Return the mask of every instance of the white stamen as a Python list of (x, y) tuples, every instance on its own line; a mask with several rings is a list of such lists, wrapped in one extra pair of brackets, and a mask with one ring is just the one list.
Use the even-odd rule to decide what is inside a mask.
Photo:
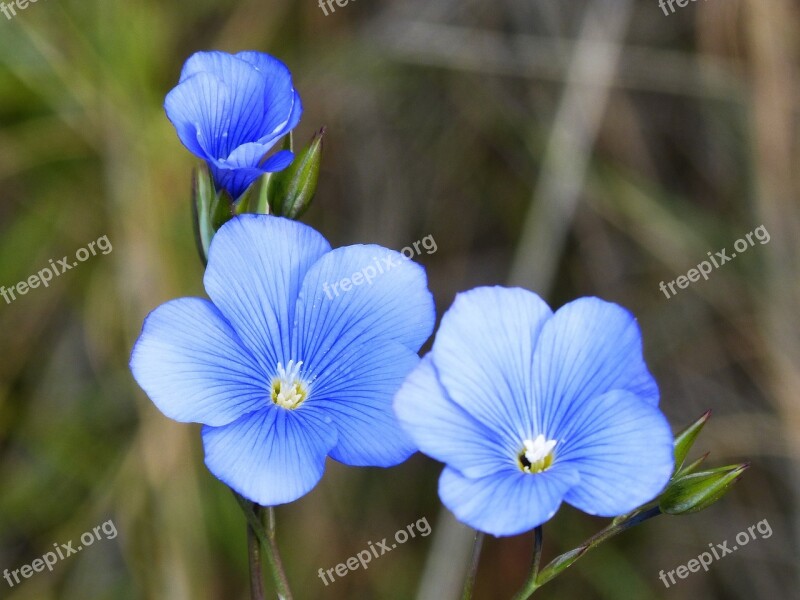
[(547, 440), (543, 434), (539, 434), (534, 440), (527, 439), (523, 441), (524, 449), (524, 458), (530, 464), (522, 467), (525, 472), (536, 473), (540, 472), (548, 468), (552, 462), (552, 451), (557, 444), (557, 440)]
[(302, 361), (294, 362), (294, 360), (290, 360), (284, 369), (283, 363), (278, 363), (277, 368), (277, 376), (272, 383), (272, 401), (276, 404), (288, 409), (295, 409), (308, 397), (308, 387), (304, 381), (300, 378), (300, 368), (303, 363)]

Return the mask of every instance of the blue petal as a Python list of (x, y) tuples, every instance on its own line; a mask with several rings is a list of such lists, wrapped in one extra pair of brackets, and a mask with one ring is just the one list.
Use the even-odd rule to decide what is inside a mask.
[(235, 200), (242, 195), (253, 182), (266, 173), (283, 170), (290, 165), (294, 157), (292, 152), (283, 150), (274, 154), (261, 164), (263, 156), (269, 151), (271, 144), (247, 143), (233, 151), (229, 158), (225, 160), (213, 160), (209, 161), (213, 178), (218, 188), (227, 190)]
[(267, 172), (274, 172), (284, 170), (291, 164), (294, 159), (294, 155), (291, 151), (285, 150), (281, 150), (268, 158), (261, 166), (261, 169)]
[(401, 463), (416, 451), (416, 447), (400, 426), (392, 410), (392, 398), (406, 376), (420, 360), (416, 353), (395, 342), (375, 342), (364, 345), (342, 348), (339, 353), (319, 357), (318, 362), (306, 365), (308, 374), (313, 380), (306, 404), (331, 418), (338, 431), (338, 443), (329, 455), (333, 458), (348, 465), (389, 467)]
[[(298, 329), (294, 353), (309, 364), (318, 364), (327, 355), (335, 356), (351, 345), (362, 345), (374, 340), (399, 342), (415, 352), (431, 334), (435, 318), (434, 300), (427, 288), (427, 280), (424, 269), (415, 263), (404, 259), (399, 253), (374, 245), (358, 245), (336, 249), (324, 256), (309, 271), (303, 282), (295, 319)], [(352, 284), (341, 288), (346, 278)], [(354, 277), (360, 284), (353, 284)]]
[(512, 444), (466, 412), (448, 398), (445, 390), (439, 382), (430, 354), (428, 353), (406, 379), (394, 399), (394, 408), (401, 424), (423, 453), (449, 465), (469, 477), (482, 477), (498, 471), (504, 465), (516, 469), (516, 457), (520, 444)]
[(217, 166), (230, 168), (253, 167), (258, 167), (266, 153), (271, 149), (272, 144), (263, 144), (256, 142), (251, 142), (242, 145), (233, 150), (231, 154), (224, 160), (218, 161)]
[(604, 516), (616, 516), (630, 511), (654, 498), (666, 485), (673, 470), (673, 438), (669, 424), (658, 408), (644, 402), (638, 397), (626, 391), (616, 390), (582, 403), (570, 418), (554, 436), (559, 441), (554, 450), (555, 460), (552, 469), (565, 465), (575, 468), (580, 472), (580, 483), (568, 492), (565, 498), (567, 502), (589, 514)]
[(575, 471), (568, 468), (557, 469), (553, 468), (538, 474), (505, 471), (480, 478), (467, 478), (452, 468), (445, 468), (439, 480), (439, 495), (444, 505), (462, 522), (475, 529), (497, 536), (510, 536), (528, 531), (550, 519), (558, 509), (567, 490), (578, 482), (579, 476)]
[(258, 167), (218, 167), (217, 164), (223, 164), (209, 161), (209, 166), (217, 189), (228, 191), (232, 198), (236, 200), (260, 177), (265, 174), (264, 170)]
[(292, 98), (291, 84), (283, 93), (287, 99), (274, 99), (269, 96), (279, 88), (277, 82), (267, 82), (263, 74), (248, 62), (222, 52), (196, 53), (186, 62), (181, 82), (173, 91), (184, 88), (187, 94), (196, 94), (200, 91), (194, 82), (195, 78), (202, 80), (212, 77), (220, 81), (220, 88), (227, 90), (223, 103), (210, 98), (202, 100), (216, 107), (216, 113), (212, 113), (213, 120), (204, 122), (201, 142), (206, 151), (214, 158), (221, 159), (228, 157), (235, 148), (244, 143), (256, 141), (274, 127), (269, 121), (270, 115), (266, 105), (274, 103), (283, 103), (288, 106), (285, 115), (289, 115)]
[(543, 328), (536, 346), (533, 368), (534, 378), (534, 396), (543, 408), (542, 422), (548, 430), (560, 430), (561, 424), (569, 421), (573, 412), (587, 400), (615, 389), (627, 390), (653, 406), (658, 405), (658, 388), (643, 359), (641, 337), (635, 318), (620, 306), (594, 298), (583, 298), (564, 305)]
[(193, 54), (186, 60), (182, 68), (180, 76), (179, 83), (182, 83), (191, 77), (199, 73), (206, 73), (215, 75), (223, 80), (230, 67), (230, 62), (235, 59), (231, 54), (220, 51), (201, 51)]
[(217, 309), (208, 301), (195, 298), (184, 298), (171, 301), (155, 309), (145, 320), (142, 332), (132, 351), (130, 367), (136, 380), (154, 403), (167, 416), (181, 422), (198, 422), (213, 425), (226, 425), (244, 414), (264, 406), (269, 397), (269, 386), (255, 359), (242, 345), (236, 334)]
[(303, 105), (299, 94), (295, 92), (292, 106), (292, 110), (287, 123), (283, 130), (288, 131), (294, 128), (298, 124), (302, 114), (303, 110)]
[(302, 407), (294, 411), (272, 406), (258, 412), (247, 415), (233, 423), (222, 427), (204, 427), (202, 433), (207, 466), (214, 475), (245, 498), (264, 506), (271, 506), (291, 502), (309, 492), (323, 476), (326, 454), (336, 443), (336, 430), (312, 411), (303, 411)]
[(171, 90), (165, 98), (164, 107), (168, 118), (176, 129), (180, 140), (194, 155), (206, 159), (218, 157), (215, 153), (209, 151), (215, 148), (214, 139), (225, 127), (224, 113), (228, 110), (229, 98), (228, 90), (218, 78), (209, 74), (200, 74), (185, 84), (181, 84)]
[(286, 365), (290, 359), (303, 360), (290, 354), (291, 329), (301, 282), (311, 266), (331, 248), (326, 240), (312, 228), (291, 220), (267, 215), (241, 215), (226, 223), (212, 239), (204, 282), (207, 293), (246, 345), (260, 361), (268, 373), (273, 373), (278, 361)]
[(285, 64), (276, 58), (264, 53), (252, 51), (245, 51), (234, 55), (239, 59), (246, 61), (264, 74), (266, 83), (265, 98), (266, 102), (264, 107), (265, 115), (262, 137), (259, 141), (273, 139), (294, 128), (299, 121), (302, 113), (302, 105), (298, 94), (293, 90), (290, 70)]
[(250, 100), (259, 102), (256, 112), (262, 119), (257, 134), (251, 134), (237, 141), (244, 142), (258, 141), (264, 143), (275, 139), (295, 126), (299, 121), (302, 111), (302, 106), (292, 84), (291, 73), (286, 65), (275, 57), (255, 51), (247, 51), (232, 55), (222, 52), (197, 52), (187, 60), (181, 73), (181, 82), (198, 73), (209, 73), (215, 75), (227, 84), (229, 88), (234, 89), (242, 85), (237, 75), (244, 64), (259, 75), (264, 87), (260, 95), (253, 94)]
[(271, 146), (254, 142), (242, 145), (235, 149), (225, 161), (218, 161), (218, 166), (239, 168), (244, 167), (258, 167), (263, 172), (269, 172), (282, 170), (291, 164), (294, 156), (291, 151), (283, 150), (277, 152), (265, 160), (263, 164), (260, 164), (265, 154), (270, 150)]
[(261, 142), (269, 142), (273, 143), (279, 138), (294, 128), (298, 123), (302, 114), (303, 106), (299, 95), (296, 91), (292, 90), (289, 94), (276, 95), (271, 98), (266, 108), (266, 112), (264, 129), (264, 135), (258, 140)]
[(299, 101), (299, 96), (294, 90), (289, 69), (276, 59), (272, 59), (278, 64), (271, 71), (265, 79), (266, 84), (263, 107), (264, 117), (260, 142), (271, 137), (275, 138), (285, 133), (296, 126), (300, 119), (302, 112), (302, 105)]
[(543, 325), (552, 314), (548, 306), (535, 294), (520, 288), (484, 287), (459, 294), (451, 307), (443, 317), (432, 351), (433, 361), (439, 374), (439, 379), (451, 398), (468, 413), (506, 439), (515, 440), (521, 445), (524, 439), (533, 439), (538, 433), (538, 407), (532, 402), (531, 391), (533, 387), (531, 372), (534, 343)]
[(291, 79), (291, 74), (286, 64), (275, 57), (265, 53), (254, 51), (243, 51), (234, 55), (236, 58), (244, 61), (256, 68), (266, 79), (284, 82)]

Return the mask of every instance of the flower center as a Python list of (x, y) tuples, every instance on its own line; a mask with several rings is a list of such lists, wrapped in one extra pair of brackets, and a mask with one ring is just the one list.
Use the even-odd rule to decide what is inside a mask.
[(547, 470), (552, 464), (554, 457), (553, 450), (557, 443), (557, 440), (547, 440), (544, 435), (540, 434), (534, 440), (526, 439), (523, 443), (524, 448), (520, 452), (518, 456), (518, 463), (522, 471), (534, 474)]
[(302, 361), (296, 363), (291, 359), (287, 364), (285, 369), (282, 363), (278, 363), (277, 370), (277, 376), (273, 379), (271, 389), (271, 399), (273, 403), (290, 410), (296, 409), (301, 404), (305, 401), (308, 396), (308, 385), (300, 378), (299, 373)]

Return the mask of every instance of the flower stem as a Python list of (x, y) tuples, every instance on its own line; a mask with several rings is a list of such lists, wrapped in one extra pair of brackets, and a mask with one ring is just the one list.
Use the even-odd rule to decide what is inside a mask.
[(534, 545), (531, 572), (533, 579), (537, 576), (539, 571), (541, 556), (543, 541), (543, 530), (541, 525), (535, 528), (534, 533)]
[(264, 600), (264, 594), (262, 568), (261, 553), (258, 539), (252, 527), (248, 523), (247, 528), (247, 535), (250, 575), (250, 594), (251, 600)]
[[(632, 527), (661, 514), (660, 508), (656, 505), (648, 509), (634, 512), (620, 522), (613, 522), (608, 526), (589, 538), (578, 547), (557, 557), (539, 572), (534, 567), (525, 583), (518, 593), (514, 596), (513, 600), (526, 600), (539, 588), (557, 576), (589, 551), (607, 540)], [(534, 555), (534, 564), (536, 567), (536, 555)]]
[(532, 560), (530, 573), (523, 587), (514, 598), (514, 600), (523, 600), (527, 598), (534, 592), (537, 587), (537, 579), (539, 572), (543, 539), (543, 532), (541, 524), (534, 529), (534, 543)]
[(278, 549), (276, 533), (276, 521), (273, 507), (263, 507), (259, 506), (256, 510), (261, 512), (262, 525), (264, 523), (267, 533), (267, 542), (266, 555), (272, 574), (280, 600), (292, 600), (292, 596), (281, 557)]
[(464, 584), (462, 596), (462, 600), (471, 600), (474, 590), (477, 572), (484, 537), (484, 533), (476, 530), (475, 534), (469, 570), (466, 578)]
[[(274, 508), (270, 507), (264, 507), (251, 502), (234, 492), (235, 496), (247, 519), (248, 525), (248, 530), (253, 532), (260, 544), (260, 551), (266, 557), (279, 600), (292, 600), (292, 596), (277, 545)], [(253, 559), (251, 550), (251, 566)], [(251, 587), (252, 585), (252, 571), (251, 573)]]

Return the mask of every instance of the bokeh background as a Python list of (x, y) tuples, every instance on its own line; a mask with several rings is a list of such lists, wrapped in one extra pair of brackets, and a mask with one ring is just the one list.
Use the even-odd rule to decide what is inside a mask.
[[(244, 521), (229, 492), (204, 469), (198, 426), (175, 424), (161, 415), (135, 385), (126, 367), (130, 349), (148, 310), (173, 297), (202, 294), (202, 271), (190, 229), (189, 182), (195, 160), (180, 144), (160, 106), (187, 56), (198, 49), (255, 49), (276, 54), (290, 65), (306, 108), (296, 139), (305, 140), (323, 124), (328, 127), (319, 193), (306, 219), (337, 245), (373, 241), (397, 249), (432, 234), (438, 251), (422, 256), (441, 315), (458, 291), (482, 284), (514, 284), (534, 290), (557, 306), (581, 295), (598, 295), (631, 308), (643, 328), (646, 357), (662, 388), (662, 406), (676, 430), (711, 408), (715, 413), (695, 452), (711, 450), (711, 466), (751, 459), (752, 468), (724, 501), (697, 516), (659, 518), (604, 545), (534, 597), (630, 600), (655, 598), (766, 599), (797, 597), (800, 542), (800, 399), (798, 143), (800, 7), (791, 0), (703, 0), (664, 15), (656, 0), (353, 0), (326, 17), (313, 0), (136, 0), (41, 0), (8, 20), (0, 14), (0, 284), (8, 287), (106, 234), (114, 248), (9, 304), (0, 299), (0, 569), (14, 569), (111, 518), (120, 532), (12, 588), (0, 579), (0, 597), (16, 600), (161, 599), (245, 599), (247, 576)], [(440, 466), (419, 455), (395, 469), (350, 469), (331, 462), (322, 483), (308, 496), (277, 511), (280, 543), (297, 599), (455, 599), (468, 558), (471, 533), (440, 508), (435, 489)], [(487, 540), (478, 576), (478, 599), (509, 598), (522, 582), (529, 562), (531, 536)], [(657, 576), (766, 518), (774, 535), (753, 542), (666, 590)], [(669, 300), (658, 287), (763, 224), (772, 236)], [(326, 587), (316, 575), (423, 517), (433, 530)], [(605, 523), (566, 507), (545, 528), (545, 560), (574, 546)]]

